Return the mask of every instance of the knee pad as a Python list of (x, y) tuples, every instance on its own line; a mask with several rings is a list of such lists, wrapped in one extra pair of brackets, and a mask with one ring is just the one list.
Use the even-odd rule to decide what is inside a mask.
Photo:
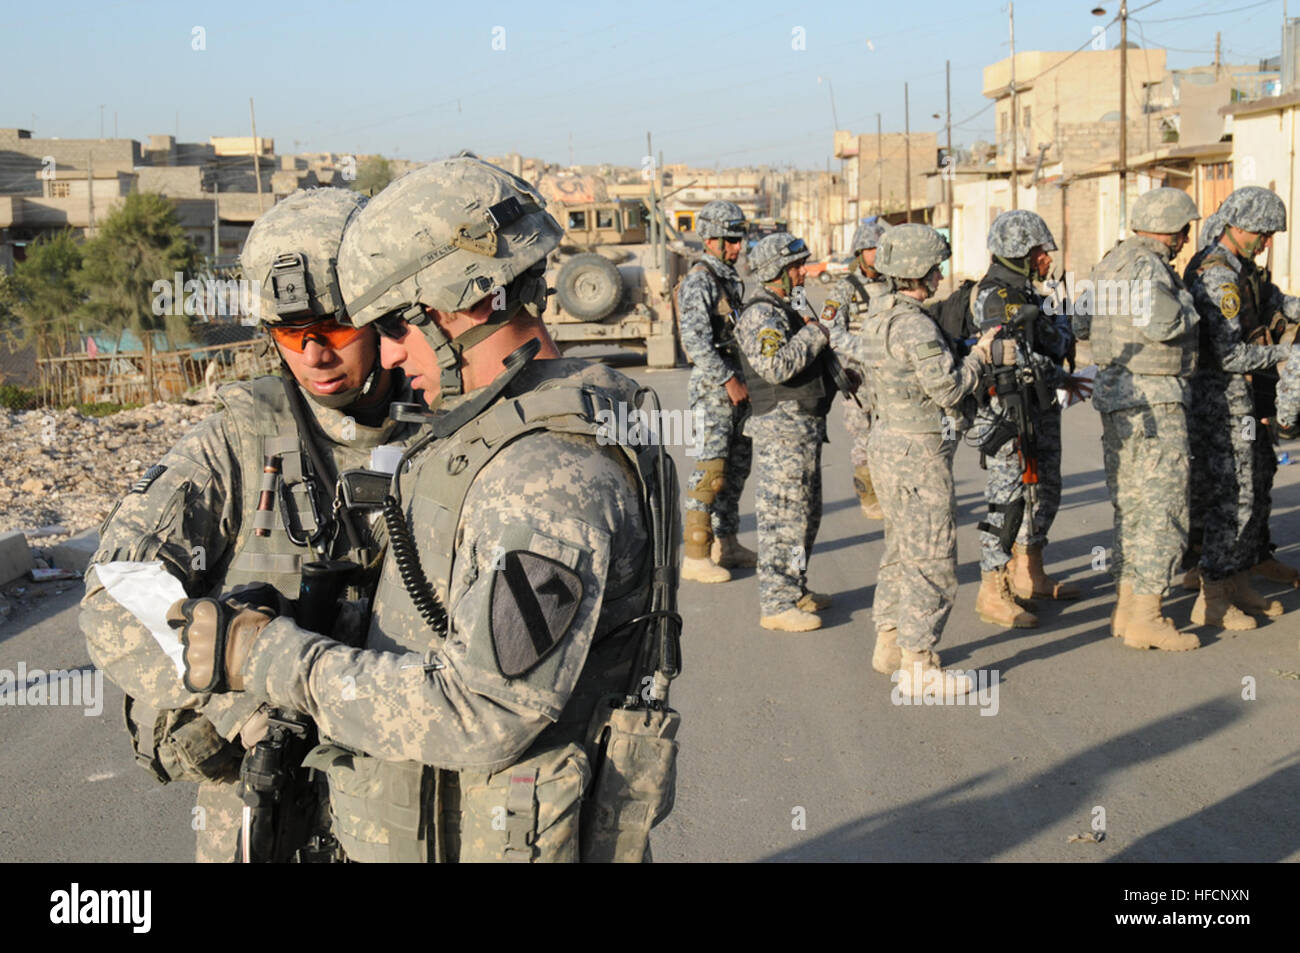
[(707, 505), (712, 505), (716, 496), (725, 486), (725, 474), (726, 462), (725, 458), (715, 458), (707, 460), (698, 461), (695, 469), (697, 475), (695, 485), (689, 492), (690, 497)]

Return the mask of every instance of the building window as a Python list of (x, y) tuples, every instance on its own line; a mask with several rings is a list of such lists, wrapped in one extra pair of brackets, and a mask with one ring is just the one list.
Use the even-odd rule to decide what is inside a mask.
[(585, 212), (581, 211), (569, 212), (568, 219), (568, 229), (586, 229), (586, 219)]
[(53, 198), (69, 198), (71, 194), (71, 182), (62, 181), (55, 181), (50, 183), (50, 196)]

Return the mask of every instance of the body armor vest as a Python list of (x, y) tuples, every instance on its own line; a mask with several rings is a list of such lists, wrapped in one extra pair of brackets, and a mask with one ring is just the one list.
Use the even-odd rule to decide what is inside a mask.
[[(360, 862), (422, 862), (459, 857), (463, 849), (477, 859), (533, 860), (537, 858), (575, 860), (577, 856), (549, 856), (545, 837), (537, 844), (537, 804), (546, 800), (538, 786), (579, 784), (573, 808), (591, 776), (582, 747), (598, 701), (612, 690), (620, 691), (638, 642), (639, 627), (632, 627), (613, 639), (596, 637), (573, 692), (558, 721), (544, 730), (515, 764), (495, 772), (442, 770), (414, 762), (392, 762), (334, 749), (315, 766), (346, 760), (345, 771), (329, 771), (334, 832), (349, 859)], [(501, 450), (520, 437), (538, 431), (593, 435), (599, 433), (598, 411), (615, 411), (618, 403), (634, 396), (568, 380), (551, 380), (518, 397), (500, 400), (426, 454), (404, 487), (411, 490), (407, 524), (420, 528), (421, 538), (438, 540), (438, 546), (421, 548), (421, 562), (441, 601), (446, 606), (455, 566), (455, 541), (465, 500), (476, 477)], [(413, 632), (400, 625), (384, 630), (385, 615), (396, 607), (410, 616), (412, 601), (391, 558), (383, 568), (367, 649), (427, 654), (442, 643), (426, 625)], [(628, 619), (644, 610), (650, 591), (649, 571), (635, 573), (621, 590), (609, 589), (602, 599), (602, 619)], [(620, 445), (638, 479), (648, 527), (653, 448)], [(506, 808), (500, 826), (493, 821), (501, 806)], [(569, 849), (556, 834), (559, 850)]]
[[(1196, 370), (1199, 345), (1199, 338), (1194, 325), (1177, 338), (1169, 341), (1155, 341), (1143, 333), (1142, 316), (1134, 313), (1132, 296), (1126, 294), (1131, 307), (1124, 313), (1103, 314), (1097, 303), (1115, 299), (1101, 290), (1101, 281), (1115, 280), (1130, 284), (1128, 276), (1136, 259), (1129, 243), (1140, 243), (1139, 248), (1157, 242), (1134, 236), (1107, 254), (1094, 270), (1093, 277), (1097, 281), (1090, 332), (1093, 359), (1100, 366), (1120, 366), (1133, 374), (1188, 377)], [(1189, 292), (1180, 288), (1178, 296), (1181, 305), (1196, 312)], [(1161, 265), (1173, 279), (1176, 273), (1162, 257)], [(1145, 254), (1159, 256), (1159, 250), (1149, 248)]]
[[(737, 352), (745, 375), (752, 417), (759, 417), (772, 411), (781, 401), (795, 401), (800, 410), (819, 416), (825, 416), (829, 410), (837, 389), (831, 379), (822, 353), (808, 366), (783, 383), (773, 384), (757, 372), (743, 350), (738, 348)], [(775, 305), (781, 309), (788, 322), (787, 341), (804, 328), (804, 321), (780, 297), (763, 290), (747, 302), (746, 306), (761, 300)]]
[(931, 316), (913, 299), (897, 295), (890, 295), (881, 301), (881, 306), (864, 325), (860, 335), (866, 343), (864, 364), (872, 389), (872, 406), (880, 424), (891, 430), (908, 433), (942, 433), (944, 428), (944, 411), (925, 391), (910, 364), (897, 360), (888, 351), (891, 335), (899, 321), (922, 321), (934, 326), (935, 340), (946, 342), (946, 337)]

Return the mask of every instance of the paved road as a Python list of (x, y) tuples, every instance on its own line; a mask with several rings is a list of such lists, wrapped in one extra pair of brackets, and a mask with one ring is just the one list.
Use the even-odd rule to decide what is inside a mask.
[[(683, 585), (686, 671), (675, 688), (674, 703), (684, 714), (677, 809), (658, 831), (653, 849), (660, 860), (906, 860), (1123, 861), (1300, 860), (1299, 681), (1284, 676), (1300, 669), (1300, 592), (1281, 594), (1289, 614), (1255, 632), (1208, 641), (1196, 652), (1176, 655), (1128, 650), (1107, 635), (1112, 586), (1109, 576), (1092, 568), (1093, 548), (1110, 544), (1110, 514), (1101, 467), (1098, 417), (1086, 405), (1066, 411), (1066, 485), (1048, 568), (1085, 588), (1082, 601), (1045, 607), (1043, 628), (1006, 633), (978, 621), (972, 611), (979, 578), (975, 556), (982, 483), (976, 452), (964, 447), (957, 455), (961, 591), (941, 647), (946, 664), (998, 674), (995, 715), (974, 707), (906, 707), (890, 704), (890, 680), (870, 670), (870, 607), (882, 542), (880, 524), (865, 521), (852, 494), (845, 433), (836, 407), (825, 455), (825, 520), (809, 566), (813, 588), (836, 595), (822, 630), (801, 635), (760, 630), (753, 571), (742, 571), (726, 586)], [(154, 784), (131, 760), (120, 725), (121, 694), (106, 681), (102, 714), (92, 718), (69, 708), (0, 707), (0, 860), (184, 860), (192, 856), (191, 789)], [(73, 668), (90, 664), (77, 631), (74, 589), (0, 631), (0, 668)], [(1274, 535), (1292, 563), (1300, 559), (1300, 468), (1282, 467), (1276, 492)], [(628, 370), (659, 389), (667, 408), (685, 408), (687, 371), (649, 372), (635, 365)], [(752, 487), (742, 498), (742, 541), (755, 546)], [(1179, 591), (1169, 614), (1185, 625), (1193, 597)], [(1104, 822), (1105, 840), (1069, 841), (1092, 830), (1096, 819)], [(693, 462), (679, 447), (674, 453), (684, 477)], [(1245, 680), (1253, 680), (1253, 700), (1243, 699)]]

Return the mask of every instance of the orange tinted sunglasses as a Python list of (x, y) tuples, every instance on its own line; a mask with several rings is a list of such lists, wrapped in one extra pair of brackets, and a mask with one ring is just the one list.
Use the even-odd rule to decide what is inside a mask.
[(299, 353), (305, 352), (308, 341), (314, 339), (324, 348), (337, 350), (351, 343), (364, 333), (365, 329), (342, 324), (332, 318), (304, 325), (278, 326), (268, 326), (268, 330), (275, 341), (286, 348)]

